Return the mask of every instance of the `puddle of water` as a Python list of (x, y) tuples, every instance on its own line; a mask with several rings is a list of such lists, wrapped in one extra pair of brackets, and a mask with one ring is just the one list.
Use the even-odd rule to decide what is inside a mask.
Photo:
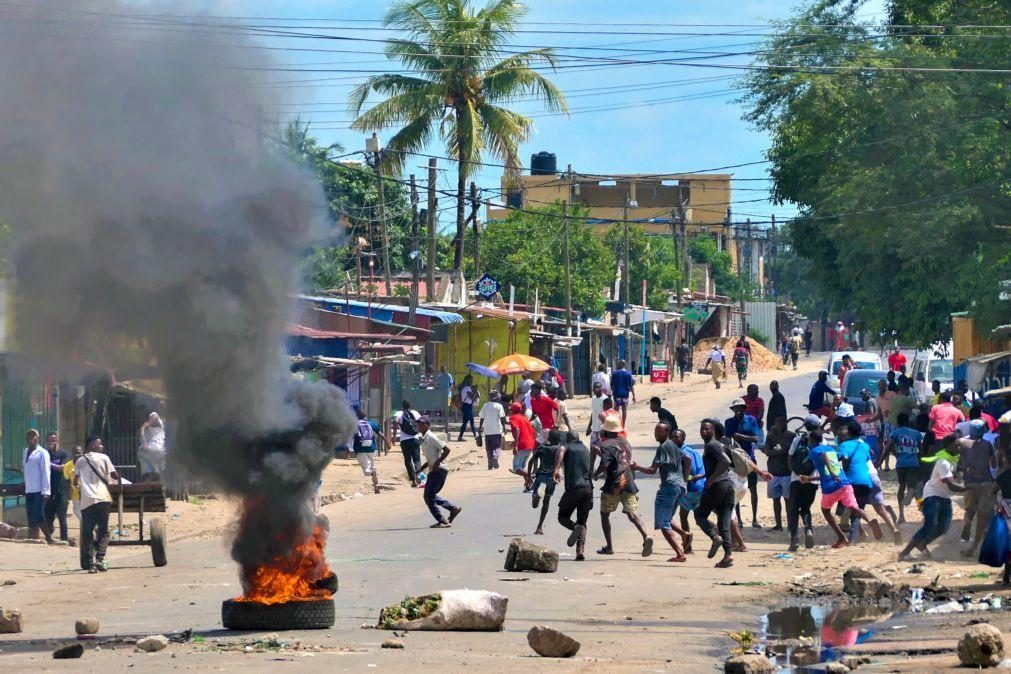
[(766, 614), (762, 619), (762, 643), (766, 646), (770, 657), (776, 665), (786, 671), (802, 671), (806, 666), (839, 659), (838, 647), (862, 643), (874, 637), (874, 624), (890, 617), (891, 613), (873, 606), (835, 606), (828, 604), (789, 606)]

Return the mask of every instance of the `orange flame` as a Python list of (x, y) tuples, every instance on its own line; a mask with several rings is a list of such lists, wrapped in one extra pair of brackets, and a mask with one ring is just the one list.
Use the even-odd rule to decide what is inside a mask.
[(244, 594), (235, 600), (272, 604), (311, 599), (326, 599), (331, 597), (332, 593), (329, 589), (318, 587), (316, 583), (332, 574), (324, 555), (326, 532), (320, 527), (315, 527), (311, 536), (295, 544), (289, 554), (277, 558), (270, 564), (245, 572), (243, 580)]

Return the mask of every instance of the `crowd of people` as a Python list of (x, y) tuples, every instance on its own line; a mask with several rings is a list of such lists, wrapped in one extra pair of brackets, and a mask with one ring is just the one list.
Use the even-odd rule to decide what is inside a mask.
[[(827, 384), (827, 372), (818, 373), (803, 416), (788, 417), (787, 402), (775, 380), (764, 398), (757, 384), (748, 384), (743, 395), (729, 402), (726, 419), (703, 419), (697, 431), (700, 442), (691, 445), (675, 416), (657, 396), (649, 400), (656, 446), (651, 462), (636, 462), (626, 428), (629, 401), (635, 401), (635, 379), (621, 362), (609, 375), (604, 367), (593, 375), (589, 419), (577, 428), (566, 409), (564, 393), (556, 381), (537, 381), (525, 374), (512, 398), (493, 391), (478, 413), (475, 437), (483, 438), (488, 470), (498, 470), (501, 451), (512, 452), (512, 468), (537, 513), (534, 534), (543, 534), (557, 486), (563, 485), (556, 520), (570, 532), (568, 543), (576, 548), (576, 560), (584, 559), (595, 484), (599, 490), (601, 555), (614, 554), (612, 514), (619, 508), (642, 539), (642, 556), (652, 555), (655, 542), (641, 514), (636, 476), (657, 474), (660, 484), (653, 506), (653, 525), (672, 552), (669, 562), (684, 562), (694, 552), (692, 522), (709, 541), (708, 556), (722, 569), (733, 565), (735, 553), (747, 551), (741, 505), (750, 505), (751, 527), (760, 528), (758, 512), (762, 486), (771, 504), (775, 531), (783, 531), (790, 552), (815, 546), (816, 514), (834, 534), (833, 549), (887, 536), (901, 548), (900, 559), (930, 555), (929, 546), (948, 531), (952, 518), (951, 494), (964, 492), (966, 513), (961, 535), (965, 557), (976, 555), (1001, 497), (1011, 499), (1011, 412), (997, 420), (963, 390), (936, 392), (933, 400), (917, 403), (902, 369), (881, 381), (874, 395), (865, 391), (860, 415)], [(426, 486), (424, 499), (439, 527), (449, 526), (461, 509), (438, 496), (447, 478), (441, 465), (450, 450), (432, 434), (427, 420), (405, 404), (395, 419), (407, 472), (413, 484)], [(907, 541), (901, 529), (915, 501), (924, 521)], [(882, 474), (893, 471), (898, 485), (897, 502), (889, 503), (882, 486)], [(746, 387), (747, 364), (737, 367), (739, 386)], [(722, 379), (722, 360), (710, 354), (710, 364)], [(735, 353), (748, 353), (746, 337), (736, 343)], [(418, 467), (418, 447), (427, 447), (424, 464)], [(796, 351), (804, 347), (804, 334), (797, 334)]]

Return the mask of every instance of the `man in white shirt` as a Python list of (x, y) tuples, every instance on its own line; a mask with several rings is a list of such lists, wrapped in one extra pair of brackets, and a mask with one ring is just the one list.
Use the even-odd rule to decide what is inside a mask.
[(417, 426), (417, 422), (421, 414), (411, 409), (410, 401), (404, 400), (402, 404), (402, 410), (394, 413), (394, 421), (399, 434), (399, 440), (406, 471), (413, 487), (419, 487), (418, 477), (420, 458), (420, 432)]
[(40, 529), (48, 543), (53, 543), (52, 532), (45, 519), (45, 506), (51, 495), (50, 454), (39, 442), (40, 438), (38, 430), (30, 429), (26, 435), (26, 447), (23, 453), (23, 469), (27, 515), (31, 539), (37, 539)]
[[(921, 508), (923, 515), (923, 524), (899, 555), (899, 561), (909, 561), (912, 550), (919, 548), (924, 559), (930, 559), (930, 554), (926, 546), (947, 532), (952, 520), (952, 506), (951, 491), (964, 492), (966, 487), (955, 482), (952, 464), (945, 458), (937, 458), (929, 480), (925, 484), (922, 491), (923, 497)], [(961, 453), (958, 442), (952, 442), (943, 446), (947, 453), (956, 457)]]
[(603, 403), (607, 396), (605, 395), (602, 383), (596, 379), (595, 375), (590, 398), (591, 406), (591, 417), (587, 427), (587, 433), (590, 437), (590, 448), (599, 447), (600, 444), (601, 416), (603, 412)]
[(108, 570), (106, 555), (109, 539), (108, 524), (112, 501), (109, 485), (119, 481), (119, 476), (111, 460), (105, 453), (101, 439), (95, 436), (89, 436), (86, 443), (85, 452), (75, 463), (75, 480), (80, 491), (81, 523), (80, 560), (82, 568), (90, 573), (104, 572)]
[(725, 356), (717, 343), (713, 347), (704, 366), (705, 367), (710, 367), (711, 373), (711, 377), (716, 389), (720, 388), (722, 379), (725, 379)]
[[(418, 426), (421, 433), (421, 449), (425, 457), (425, 462), (419, 470), (428, 469), (428, 476), (424, 490), (424, 500), (436, 522), (431, 528), (449, 528), (462, 509), (439, 495), (448, 477), (448, 471), (441, 465), (448, 456), (451, 450), (430, 429), (430, 419), (426, 416), (422, 416), (418, 421)], [(447, 520), (439, 510), (440, 507), (448, 511), (449, 515)]]
[(497, 390), (490, 393), (490, 399), (481, 409), (479, 416), (479, 433), (483, 434), (485, 439), (485, 447), (488, 464), (488, 470), (498, 469), (505, 418), (505, 411), (500, 401), (501, 396)]
[(591, 386), (598, 383), (601, 385), (601, 389), (605, 397), (611, 396), (610, 382), (610, 378), (607, 372), (607, 367), (602, 363), (598, 365), (597, 371), (593, 374)]

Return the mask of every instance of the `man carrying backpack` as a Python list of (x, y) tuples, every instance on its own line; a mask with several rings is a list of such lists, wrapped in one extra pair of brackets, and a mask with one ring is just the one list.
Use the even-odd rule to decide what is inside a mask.
[(598, 554), (613, 555), (613, 551), (610, 514), (616, 511), (620, 502), (624, 513), (643, 537), (642, 557), (647, 557), (652, 554), (653, 540), (647, 533), (638, 514), (638, 489), (635, 483), (631, 459), (631, 448), (626, 439), (619, 437), (622, 427), (621, 421), (615, 416), (610, 416), (603, 421), (601, 434), (603, 441), (599, 450), (600, 462), (594, 474), (595, 478), (603, 476), (604, 482), (601, 492), (601, 505), (600, 509), (603, 534), (605, 538), (605, 546), (598, 550)]
[(361, 467), (364, 475), (371, 478), (375, 494), (379, 494), (379, 481), (375, 463), (378, 439), (382, 440), (388, 447), (390, 443), (377, 424), (369, 418), (364, 409), (356, 408), (358, 422), (355, 434), (352, 440), (353, 449), (355, 456)]
[[(747, 403), (743, 398), (736, 398), (729, 404), (734, 416), (727, 419), (724, 424), (727, 437), (737, 442), (746, 453), (751, 462), (756, 462), (754, 446), (762, 441), (762, 432), (759, 421), (753, 416), (746, 413)], [(747, 476), (747, 488), (750, 493), (750, 499), (752, 510), (752, 528), (761, 528), (757, 516), (758, 497), (757, 484), (757, 474), (751, 471)], [(739, 504), (736, 508), (738, 526), (743, 527)]]
[(421, 461), (420, 454), (420, 433), (417, 423), (421, 417), (419, 413), (412, 410), (409, 400), (402, 400), (402, 410), (397, 412), (393, 417), (398, 429), (400, 445), (404, 460), (405, 468), (412, 486), (416, 489), (419, 485), (418, 474), (418, 467)]
[[(821, 420), (811, 413), (805, 417), (803, 429), (797, 433), (788, 450), (789, 467), (791, 472), (789, 497), (787, 501), (787, 518), (790, 541), (789, 551), (794, 552), (799, 549), (799, 523), (804, 521), (805, 547), (809, 549), (814, 546), (814, 539), (811, 509), (817, 494), (818, 486), (816, 482), (818, 475), (810, 456), (810, 433), (820, 429)], [(812, 482), (801, 482), (801, 476), (807, 476)]]

